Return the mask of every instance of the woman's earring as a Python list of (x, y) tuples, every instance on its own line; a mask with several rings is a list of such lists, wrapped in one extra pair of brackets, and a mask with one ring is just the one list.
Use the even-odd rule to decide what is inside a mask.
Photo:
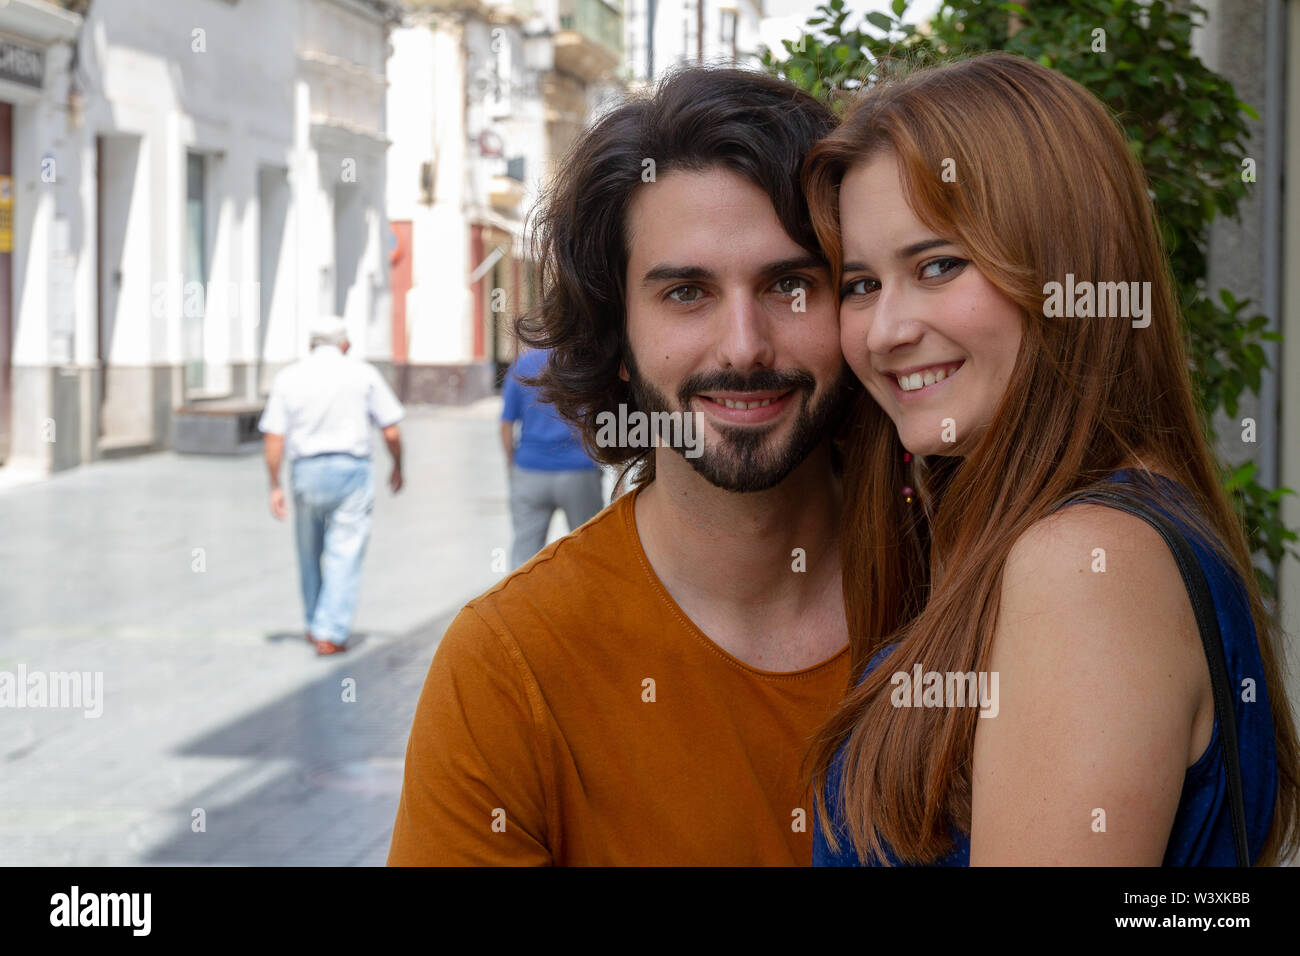
[[(914, 489), (909, 485), (905, 485), (903, 489), (903, 493), (905, 497), (906, 503), (910, 504), (912, 501), (912, 497), (915, 493)], [(911, 453), (904, 451), (903, 460), (905, 464), (911, 462)]]

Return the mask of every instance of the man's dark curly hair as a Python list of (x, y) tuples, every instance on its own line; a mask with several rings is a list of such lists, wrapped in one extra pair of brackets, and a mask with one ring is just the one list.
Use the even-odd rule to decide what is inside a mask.
[(720, 167), (731, 170), (766, 192), (787, 235), (807, 251), (825, 260), (812, 228), (799, 177), (802, 161), (815, 142), (832, 130), (836, 122), (829, 108), (804, 91), (766, 74), (738, 68), (693, 66), (668, 74), (653, 93), (636, 95), (604, 115), (569, 149), (533, 221), (533, 244), (538, 253), (540, 293), (537, 305), (514, 322), (516, 338), (528, 347), (550, 349), (549, 362), (536, 377), (522, 380), (539, 388), (541, 398), (578, 427), (588, 453), (600, 463), (626, 467), (636, 485), (654, 478), (654, 449), (596, 446), (597, 416), (625, 404), (630, 412), (637, 409), (630, 385), (618, 376), (626, 346), (627, 211), (651, 159), (656, 179), (675, 169), (698, 172)]

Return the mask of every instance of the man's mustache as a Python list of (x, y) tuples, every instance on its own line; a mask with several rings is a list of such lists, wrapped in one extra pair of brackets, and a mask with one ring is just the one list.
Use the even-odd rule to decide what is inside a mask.
[(724, 391), (730, 392), (785, 391), (800, 389), (813, 390), (817, 382), (806, 370), (787, 370), (761, 369), (747, 375), (738, 372), (721, 370), (711, 373), (704, 373), (687, 379), (679, 389), (678, 398), (684, 406), (695, 395), (703, 392)]

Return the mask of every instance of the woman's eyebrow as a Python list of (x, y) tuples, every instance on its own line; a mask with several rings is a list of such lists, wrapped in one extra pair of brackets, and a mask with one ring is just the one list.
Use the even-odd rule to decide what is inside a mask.
[[(936, 238), (919, 241), (902, 248), (896, 252), (895, 257), (900, 260), (905, 260), (930, 249), (953, 244), (951, 240)], [(868, 268), (860, 261), (844, 262), (841, 268), (841, 272), (864, 271)]]
[(942, 238), (936, 238), (917, 242), (900, 249), (896, 254), (896, 259), (908, 259), (920, 253), (936, 247), (950, 245), (952, 241)]

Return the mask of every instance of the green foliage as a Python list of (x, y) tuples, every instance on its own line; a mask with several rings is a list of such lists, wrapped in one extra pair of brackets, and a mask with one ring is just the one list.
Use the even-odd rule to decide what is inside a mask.
[[(843, 110), (849, 93), (872, 83), (883, 57), (919, 64), (993, 49), (1025, 55), (1078, 81), (1103, 101), (1122, 122), (1132, 152), (1145, 169), (1177, 287), (1197, 396), (1208, 436), (1214, 441), (1213, 416), (1220, 408), (1235, 423), (1243, 390), (1258, 394), (1267, 360), (1261, 342), (1281, 338), (1266, 329), (1266, 316), (1246, 313), (1249, 302), (1220, 289), (1217, 302), (1206, 287), (1209, 226), (1217, 215), (1234, 216), (1252, 184), (1245, 177), (1246, 116), (1258, 120), (1255, 110), (1238, 99), (1231, 83), (1206, 67), (1192, 52), (1189, 38), (1206, 11), (1184, 0), (1076, 0), (1022, 4), (974, 0), (947, 0), (925, 29), (905, 21), (909, 0), (892, 0), (892, 14), (868, 13), (851, 28), (844, 0), (827, 0), (815, 13), (798, 41), (782, 41), (789, 58), (778, 61), (767, 49), (761, 55), (763, 67)], [(1268, 490), (1257, 483), (1254, 462), (1223, 471), (1223, 483), (1242, 518), (1254, 553), (1276, 566), (1299, 537), (1280, 520), (1281, 501), (1292, 489)], [(1276, 595), (1271, 575), (1258, 571), (1265, 595)]]

